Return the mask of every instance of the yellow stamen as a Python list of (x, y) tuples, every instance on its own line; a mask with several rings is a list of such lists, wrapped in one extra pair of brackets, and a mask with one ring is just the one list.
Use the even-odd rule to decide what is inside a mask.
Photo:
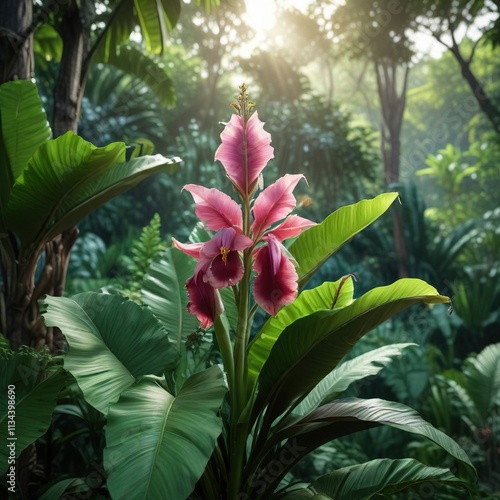
[(224, 264), (227, 264), (227, 257), (230, 251), (230, 249), (226, 247), (222, 246), (220, 248), (220, 252), (222, 256), (222, 260)]

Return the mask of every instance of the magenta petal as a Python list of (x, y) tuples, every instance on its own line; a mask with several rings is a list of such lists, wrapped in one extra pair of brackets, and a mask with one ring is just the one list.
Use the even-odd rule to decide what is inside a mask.
[(211, 326), (223, 310), (223, 305), (218, 291), (208, 284), (204, 282), (200, 274), (196, 274), (186, 282), (186, 288), (188, 292), (189, 300), (187, 308), (190, 313), (195, 315), (201, 324), (202, 328), (207, 328)]
[(174, 247), (186, 254), (199, 260), (201, 250), (205, 243), (196, 243), (188, 244), (182, 243), (172, 237), (172, 242)]
[(301, 174), (286, 174), (261, 192), (255, 201), (253, 209), (254, 222), (251, 227), (255, 241), (259, 238), (262, 233), (274, 223), (286, 217), (296, 206), (296, 200), (293, 194), (293, 190), (301, 178), (305, 177)]
[(242, 227), (242, 215), (240, 207), (231, 197), (215, 188), (206, 188), (202, 186), (192, 184), (188, 184), (183, 188), (191, 193), (195, 202), (196, 206), (195, 212), (198, 218), (206, 223), (207, 229), (217, 231), (221, 229), (234, 226), (240, 228)]
[(209, 267), (206, 272), (206, 277), (209, 284), (217, 289), (235, 285), (240, 281), (244, 274), (244, 270), (242, 262), (238, 252), (230, 252), (226, 258), (226, 262), (224, 262), (221, 255), (220, 255), (213, 259)]
[(297, 236), (310, 227), (316, 225), (316, 223), (304, 218), (297, 215), (291, 215), (286, 218), (284, 222), (272, 230), (269, 234), (271, 234), (279, 241), (283, 241), (283, 240)]
[[(270, 146), (271, 136), (263, 127), (264, 123), (259, 120), (257, 111), (247, 120), (245, 128), (243, 118), (238, 115), (232, 115), (230, 122), (226, 125), (221, 135), (222, 142), (215, 154), (215, 160), (221, 161), (230, 179), (243, 196), (249, 195), (255, 188), (257, 179), (269, 160), (274, 157), (274, 148)], [(246, 163), (245, 160), (245, 137), (246, 139)]]
[(255, 301), (267, 312), (271, 315), (276, 315), (280, 308), (291, 303), (295, 300), (297, 293), (297, 283), (298, 277), (294, 265), (282, 253), (280, 243), (272, 237), (267, 237), (268, 244), (256, 250), (254, 267), (258, 274), (254, 281), (253, 290)]

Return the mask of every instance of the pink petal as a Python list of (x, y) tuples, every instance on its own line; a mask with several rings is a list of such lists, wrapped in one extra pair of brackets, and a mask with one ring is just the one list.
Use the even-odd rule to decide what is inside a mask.
[(186, 288), (188, 292), (189, 300), (187, 308), (190, 313), (196, 315), (201, 324), (201, 328), (207, 328), (211, 326), (224, 309), (220, 296), (218, 291), (203, 281), (200, 274), (196, 274), (186, 282)]
[(232, 251), (240, 251), (251, 246), (253, 242), (251, 239), (232, 228), (223, 228), (215, 234), (213, 238), (204, 244), (200, 255), (210, 258), (214, 258), (215, 256), (220, 254), (220, 248), (224, 247)]
[(269, 243), (256, 251), (254, 267), (258, 274), (254, 281), (253, 290), (255, 301), (267, 312), (271, 315), (275, 315), (282, 306), (290, 304), (295, 300), (297, 293), (297, 281), (298, 277), (294, 265), (282, 254), (281, 245), (276, 239), (271, 236), (266, 238)]
[(196, 259), (200, 259), (200, 252), (205, 243), (196, 243), (188, 244), (182, 243), (172, 237), (172, 242), (174, 247), (186, 254)]
[(204, 245), (200, 253), (199, 270), (204, 272), (206, 281), (212, 286), (216, 288), (222, 288), (235, 285), (241, 280), (244, 271), (239, 252), (244, 249), (249, 247), (254, 243), (251, 239), (240, 233), (233, 228), (223, 228), (215, 236)]
[[(243, 118), (238, 115), (232, 115), (231, 119), (222, 132), (221, 137), (222, 142), (215, 154), (215, 160), (221, 161), (229, 178), (244, 197), (250, 194), (255, 190), (258, 177), (270, 159), (274, 157), (273, 148), (270, 144), (271, 140), (271, 135), (263, 129), (264, 123), (259, 120), (257, 111), (248, 118), (245, 128)], [(246, 163), (245, 160), (245, 138), (246, 140)]]
[(291, 215), (286, 218), (284, 222), (272, 230), (269, 234), (271, 234), (279, 241), (283, 241), (283, 240), (297, 236), (310, 227), (316, 225), (316, 223), (304, 218), (297, 215)]
[(242, 228), (242, 215), (240, 207), (231, 197), (215, 188), (210, 189), (202, 186), (192, 184), (188, 184), (183, 187), (192, 194), (196, 207), (195, 212), (198, 218), (206, 223), (207, 229), (217, 231), (223, 228), (236, 226)]
[(305, 177), (301, 174), (287, 174), (261, 192), (255, 201), (253, 209), (254, 221), (251, 227), (253, 232), (255, 241), (257, 241), (262, 233), (274, 223), (286, 217), (296, 206), (296, 200), (292, 193), (299, 180)]

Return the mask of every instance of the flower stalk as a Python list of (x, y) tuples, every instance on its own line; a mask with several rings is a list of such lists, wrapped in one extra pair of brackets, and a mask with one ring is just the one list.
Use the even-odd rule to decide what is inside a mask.
[[(298, 278), (294, 265), (282, 243), (285, 239), (295, 237), (315, 223), (291, 213), (297, 204), (292, 192), (303, 175), (285, 175), (257, 194), (263, 169), (274, 156), (270, 134), (265, 131), (256, 111), (252, 112), (253, 104), (248, 98), (246, 85), (241, 85), (238, 100), (231, 105), (236, 111), (221, 133), (222, 142), (215, 154), (215, 159), (220, 161), (241, 201), (241, 206), (229, 196), (216, 189), (190, 184), (183, 188), (192, 194), (196, 207), (196, 215), (205, 223), (208, 230), (216, 232), (209, 241), (202, 243), (181, 243), (173, 238), (173, 246), (198, 260), (194, 275), (186, 283), (189, 299), (188, 310), (197, 316), (204, 328), (214, 327), (228, 381), (230, 404), (228, 439), (228, 498), (235, 499), (243, 491), (242, 474), (246, 462), (247, 442), (254, 391), (248, 391), (248, 347), (252, 318), (258, 305), (268, 314), (275, 315), (282, 306), (292, 303), (297, 294)], [(238, 318), (233, 345), (229, 333), (221, 317), (225, 309), (218, 289), (232, 287), (235, 296)]]

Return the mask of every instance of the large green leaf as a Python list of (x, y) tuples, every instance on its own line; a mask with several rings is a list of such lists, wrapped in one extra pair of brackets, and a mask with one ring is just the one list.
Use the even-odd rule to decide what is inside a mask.
[(465, 376), (465, 385), (467, 390), (482, 418), (485, 420), (494, 406), (500, 406), (500, 343), (489, 345), (475, 357), (471, 357), (467, 358), (463, 371)]
[(33, 241), (41, 241), (42, 235), (53, 222), (56, 213), (62, 205), (74, 196), (78, 189), (105, 172), (118, 162), (125, 160), (125, 143), (113, 143), (103, 148), (98, 148), (70, 131), (62, 136), (44, 143), (35, 151), (23, 173), (17, 180), (12, 190), (7, 212), (9, 228), (21, 237), (23, 243), (28, 244)]
[(149, 498), (182, 499), (188, 497), (203, 472), (212, 453), (217, 439), (223, 427), (218, 412), (226, 392), (225, 378), (222, 371), (217, 365), (190, 377), (184, 384), (175, 398), (155, 381), (148, 378), (133, 386), (122, 395), (119, 401), (110, 408), (106, 432), (107, 447), (104, 451), (105, 467), (109, 473), (108, 487), (112, 498), (143, 499)]
[(35, 152), (23, 174), (13, 187), (8, 208), (9, 228), (21, 236), (25, 245), (47, 241), (75, 225), (86, 215), (113, 197), (133, 187), (152, 174), (163, 171), (173, 171), (181, 160), (177, 158), (168, 159), (160, 155), (139, 157), (125, 162), (125, 143), (114, 143), (99, 149), (70, 131), (57, 139), (48, 141)]
[[(46, 378), (39, 380), (40, 375), (43, 371), (34, 355), (22, 350), (13, 353), (6, 358), (0, 356), (0, 389), (2, 393), (0, 400), (0, 438), (3, 444), (0, 448), (0, 472), (4, 473), (10, 463), (10, 445), (16, 457), (28, 446), (45, 433), (50, 425), (58, 394), (64, 383), (67, 374), (62, 369), (47, 374)], [(9, 402), (13, 407), (9, 409)], [(9, 388), (12, 392), (8, 393)]]
[(35, 151), (50, 138), (51, 132), (43, 106), (38, 94), (37, 87), (31, 80), (18, 80), (5, 83), (0, 86), (0, 104), (1, 132), (9, 160), (9, 166), (2, 164), (2, 168), (10, 168), (13, 180), (17, 179), (22, 173), (28, 161)]
[(292, 304), (282, 308), (277, 315), (268, 319), (252, 343), (248, 355), (249, 385), (249, 391), (251, 392), (259, 374), (281, 332), (288, 326), (298, 319), (311, 314), (319, 310), (344, 307), (353, 300), (353, 280), (349, 278), (342, 278), (336, 282), (326, 282), (314, 289), (303, 291)]
[(290, 247), (290, 251), (298, 264), (299, 285), (302, 285), (307, 282), (319, 267), (332, 255), (354, 236), (381, 216), (390, 206), (397, 197), (398, 193), (386, 193), (369, 200), (363, 200), (353, 205), (345, 206), (337, 210), (319, 224), (310, 228), (299, 236)]
[(174, 248), (169, 248), (163, 252), (157, 260), (152, 263), (144, 280), (141, 294), (143, 302), (148, 305), (157, 318), (162, 322), (179, 352), (188, 335), (196, 331), (200, 324), (195, 316), (189, 313), (186, 308), (188, 300), (185, 284), (186, 280), (193, 276), (196, 260)]
[(391, 361), (393, 357), (400, 356), (403, 350), (410, 346), (416, 346), (416, 344), (406, 343), (404, 344), (395, 344), (381, 347), (354, 358), (343, 363), (338, 366), (317, 384), (314, 388), (301, 402), (294, 410), (292, 414), (299, 415), (305, 415), (320, 405), (329, 401), (335, 398), (347, 389), (352, 383), (367, 377), (376, 375)]
[(75, 189), (72, 196), (66, 198), (57, 211), (52, 225), (45, 236), (45, 240), (50, 240), (65, 230), (73, 227), (85, 216), (112, 198), (132, 188), (153, 174), (164, 172), (173, 173), (181, 161), (178, 157), (168, 158), (158, 154), (151, 156), (143, 156), (132, 159), (124, 163), (116, 164), (97, 178)]
[(48, 297), (44, 299), (45, 310), (42, 312), (47, 326), (56, 326), (61, 329), (69, 345), (69, 351), (64, 357), (65, 368), (72, 373), (88, 402), (102, 413), (107, 413), (109, 404), (117, 401), (121, 393), (130, 387), (141, 376), (149, 374), (160, 376), (167, 370), (172, 369), (177, 359), (177, 354), (174, 346), (169, 340), (166, 331), (150, 311), (118, 295), (109, 295), (90, 292), (76, 295), (71, 298), (57, 297)]
[(463, 481), (452, 474), (448, 469), (429, 467), (413, 459), (377, 459), (369, 462), (339, 469), (329, 474), (322, 476), (313, 482), (312, 486), (319, 492), (327, 494), (337, 500), (366, 500), (378, 495), (387, 497), (405, 489), (423, 484), (427, 485), (425, 492), (438, 491), (443, 487), (443, 482), (454, 484), (460, 488), (464, 485)]
[(297, 320), (285, 328), (274, 345), (262, 369), (258, 380), (259, 391), (254, 408), (254, 417), (270, 402), (266, 415), (269, 420), (280, 415), (292, 403), (306, 396), (312, 388), (332, 370), (363, 335), (397, 313), (416, 303), (439, 303), (450, 302), (447, 297), (439, 295), (435, 289), (421, 280), (408, 278), (399, 280), (388, 286), (373, 289), (350, 304), (340, 309), (318, 311)]

